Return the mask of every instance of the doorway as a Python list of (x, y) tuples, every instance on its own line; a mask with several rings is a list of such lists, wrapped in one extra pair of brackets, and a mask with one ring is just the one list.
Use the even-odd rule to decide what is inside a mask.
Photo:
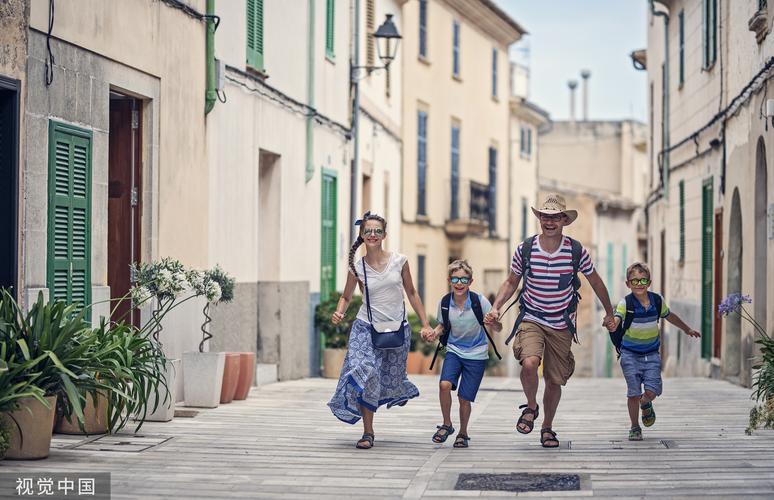
[(754, 218), (756, 222), (753, 227), (755, 232), (754, 239), (754, 253), (755, 277), (753, 303), (754, 317), (757, 323), (762, 326), (765, 331), (769, 331), (767, 323), (767, 286), (769, 278), (767, 270), (767, 207), (768, 203), (767, 194), (767, 176), (766, 149), (763, 137), (760, 137), (757, 143), (756, 154), (755, 181), (755, 214)]
[[(741, 293), (742, 289), (743, 250), (742, 217), (739, 190), (735, 188), (732, 197), (731, 210), (729, 224), (729, 230), (727, 264), (727, 294)], [(724, 373), (725, 377), (738, 377), (741, 369), (741, 316), (737, 314), (730, 314), (726, 319), (724, 356), (723, 361)]]
[(7, 79), (0, 76), (0, 288), (8, 288), (18, 300), (17, 280), (18, 246), (18, 164), (19, 142), (19, 81)]
[(142, 174), (142, 140), (142, 101), (111, 91), (109, 109), (108, 194), (108, 284), (111, 290), (112, 310), (111, 320), (118, 322), (123, 321), (139, 327), (139, 313), (132, 305), (131, 300), (117, 300), (126, 297), (131, 288), (131, 278), (130, 266), (140, 261), (141, 252)]
[(721, 359), (722, 318), (716, 306), (722, 302), (722, 292), (723, 286), (722, 282), (723, 258), (723, 210), (721, 206), (715, 212), (714, 229), (715, 227), (714, 258), (714, 302), (715, 306), (713, 309), (714, 318), (712, 352), (712, 356)]

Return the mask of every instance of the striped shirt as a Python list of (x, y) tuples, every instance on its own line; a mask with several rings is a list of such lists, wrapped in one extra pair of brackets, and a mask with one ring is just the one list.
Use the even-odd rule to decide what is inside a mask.
[[(669, 317), (670, 311), (666, 303), (662, 297), (661, 310), (657, 312), (655, 308), (654, 293), (648, 291), (648, 296), (649, 304), (646, 310), (639, 300), (634, 300), (634, 314), (632, 323), (630, 328), (624, 333), (622, 341), (621, 348), (635, 353), (642, 354), (658, 351), (660, 346), (658, 319)], [(624, 299), (618, 303), (614, 315), (623, 321), (626, 313), (626, 300)]]
[[(539, 238), (532, 238), (533, 244), (530, 260), (530, 272), (523, 282), (524, 292), (522, 297), (527, 308), (541, 313), (540, 317), (527, 313), (523, 319), (560, 330), (566, 329), (567, 325), (564, 320), (564, 314), (572, 299), (573, 290), (572, 283), (573, 273), (571, 240), (564, 235), (559, 250), (552, 253), (543, 250), (540, 246)], [(595, 270), (589, 254), (586, 249), (582, 247), (579, 269), (584, 275), (589, 276)], [(514, 274), (521, 277), (523, 273), (521, 253), (523, 242), (518, 247), (513, 255), (511, 268)], [(571, 320), (575, 321), (576, 314), (571, 314)]]

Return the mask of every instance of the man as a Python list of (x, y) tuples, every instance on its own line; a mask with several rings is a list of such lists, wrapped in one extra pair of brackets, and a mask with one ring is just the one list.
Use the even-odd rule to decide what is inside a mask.
[(560, 444), (551, 426), (562, 394), (560, 389), (572, 375), (575, 365), (571, 344), (576, 333), (575, 328), (577, 301), (577, 289), (580, 285), (575, 273), (581, 272), (586, 278), (607, 312), (602, 326), (613, 327), (615, 321), (608, 291), (595, 269), (588, 253), (579, 243), (562, 234), (563, 228), (573, 222), (578, 216), (577, 210), (567, 210), (564, 198), (557, 194), (549, 194), (538, 209), (531, 207), (540, 224), (542, 233), (527, 239), (518, 246), (512, 259), (511, 272), (500, 288), (491, 310), (485, 317), (485, 323), (492, 324), (500, 320), (500, 309), (516, 290), (523, 276), (525, 276), (520, 302), (521, 309), (515, 326), (514, 355), (521, 363), (522, 369), (520, 377), (527, 400), (517, 424), (517, 431), (523, 434), (530, 433), (539, 414), (539, 406), (536, 401), (538, 385), (538, 369), (542, 359), (545, 384), (543, 402), (544, 414), (540, 440), (544, 448), (557, 448)]

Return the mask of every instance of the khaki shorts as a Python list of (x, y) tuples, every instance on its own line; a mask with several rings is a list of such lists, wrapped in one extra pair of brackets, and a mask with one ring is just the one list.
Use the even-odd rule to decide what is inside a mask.
[(539, 357), (543, 363), (543, 374), (545, 379), (556, 384), (565, 385), (575, 370), (575, 361), (571, 350), (572, 336), (567, 329), (557, 330), (532, 322), (525, 321), (520, 324), (513, 346), (514, 357), (521, 363), (527, 357)]

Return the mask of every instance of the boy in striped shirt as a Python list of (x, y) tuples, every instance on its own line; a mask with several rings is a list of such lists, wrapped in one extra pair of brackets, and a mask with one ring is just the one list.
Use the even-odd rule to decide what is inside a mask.
[[(540, 220), (541, 233), (522, 242), (515, 251), (509, 276), (501, 286), (492, 308), (485, 318), (485, 323), (492, 324), (500, 319), (500, 308), (515, 292), (523, 278), (523, 292), (520, 298), (520, 317), (513, 346), (514, 357), (520, 361), (522, 369), (520, 376), (527, 402), (517, 423), (517, 432), (529, 435), (541, 410), (536, 400), (538, 385), (538, 369), (542, 361), (545, 386), (543, 400), (544, 413), (540, 436), (541, 445), (545, 448), (559, 448), (559, 442), (551, 426), (561, 397), (562, 388), (574, 372), (575, 364), (571, 346), (575, 331), (576, 305), (575, 272), (583, 274), (604, 307), (606, 315), (603, 325), (609, 328), (613, 321), (613, 311), (607, 289), (595, 269), (588, 253), (579, 243), (562, 234), (563, 227), (572, 223), (578, 216), (577, 210), (567, 210), (564, 198), (557, 194), (549, 194), (539, 208), (532, 208), (534, 215)], [(529, 245), (528, 262), (524, 262), (525, 245)]]
[(628, 409), (631, 422), (629, 441), (642, 441), (642, 431), (638, 422), (639, 410), (642, 410), (642, 422), (647, 428), (655, 424), (656, 416), (652, 401), (662, 393), (661, 362), (659, 351), (660, 341), (658, 322), (662, 317), (685, 332), (689, 336), (698, 338), (701, 334), (688, 326), (675, 314), (671, 312), (662, 297), (648, 290), (650, 283), (650, 270), (646, 264), (637, 262), (627, 268), (626, 286), (631, 290), (634, 300), (628, 301), (635, 306), (627, 312), (627, 300), (623, 299), (619, 302), (615, 311), (615, 322), (610, 331), (616, 330), (622, 321), (626, 323), (627, 315), (632, 315), (630, 327), (623, 332), (620, 349), (620, 362), (627, 386)]

